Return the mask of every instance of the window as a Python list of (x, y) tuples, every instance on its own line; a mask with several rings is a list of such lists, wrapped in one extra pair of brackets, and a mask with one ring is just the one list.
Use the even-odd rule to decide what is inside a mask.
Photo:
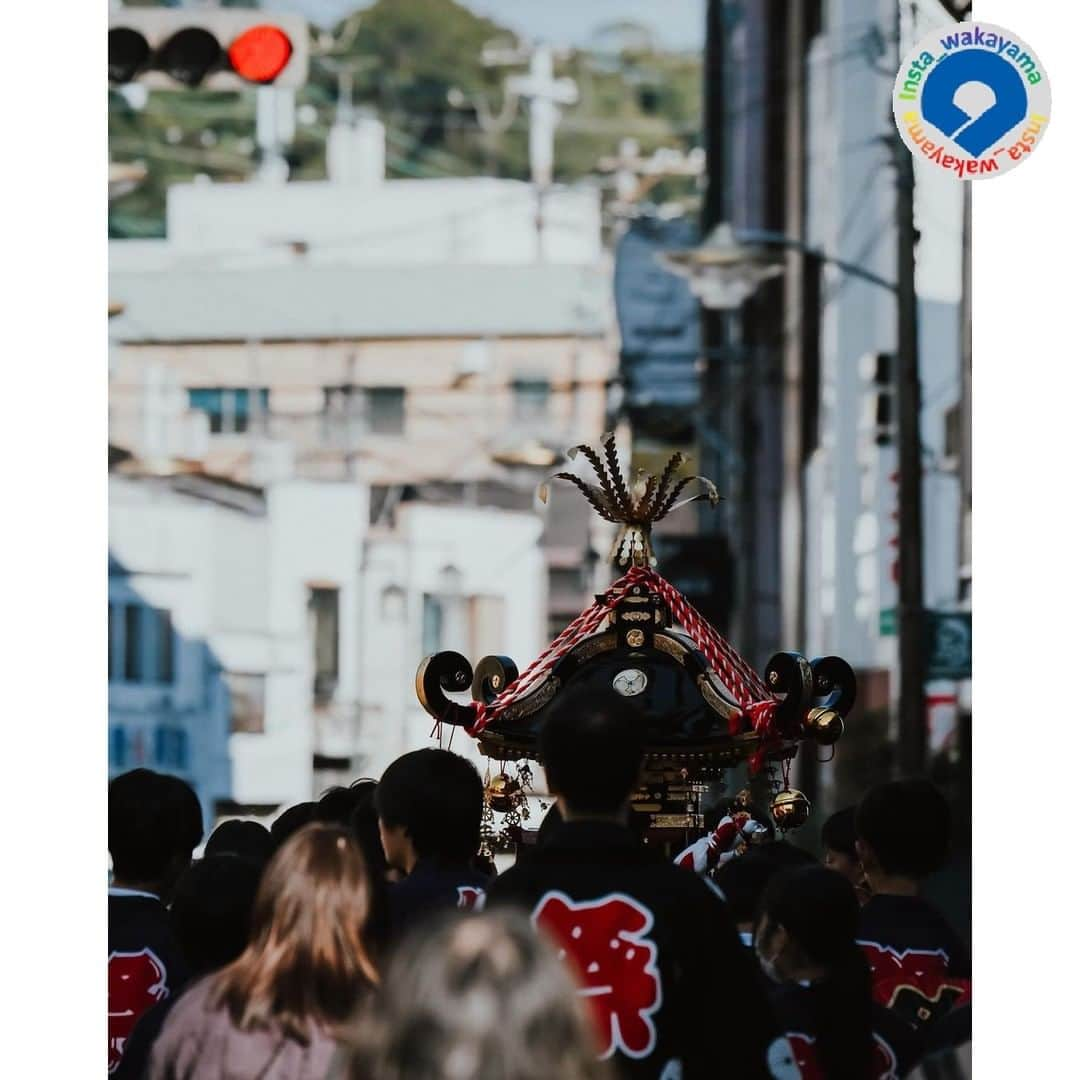
[[(135, 603), (121, 605), (120, 620), (116, 616), (114, 605), (110, 605), (109, 628), (109, 679), (128, 683), (149, 684), (173, 684), (175, 677), (175, 636), (169, 611)], [(115, 641), (120, 623), (121, 642)], [(122, 662), (118, 671), (116, 662), (119, 658)]]
[(214, 434), (224, 434), (243, 433), (253, 426), (253, 420), (263, 417), (269, 412), (269, 388), (252, 389), (246, 388), (189, 388), (188, 395), (190, 408), (205, 413), (209, 419), (210, 432)]
[(405, 415), (404, 406), (405, 393), (402, 387), (377, 387), (367, 390), (368, 402), (369, 426), (372, 433), (389, 435), (402, 434), (404, 430)]
[(529, 423), (546, 419), (550, 395), (550, 383), (544, 379), (517, 379), (512, 384), (514, 403), (514, 421)]
[(163, 609), (151, 609), (153, 632), (156, 639), (155, 648), (156, 661), (153, 680), (159, 683), (172, 684), (174, 680), (174, 636), (170, 613)]
[(425, 594), (423, 598), (422, 635), (422, 652), (425, 656), (442, 650), (444, 617), (443, 602), (440, 597), (429, 594)]
[(582, 592), (583, 586), (583, 572), (581, 567), (551, 567), (549, 571), (549, 587), (552, 592), (561, 594)]
[(120, 680), (128, 682), (144, 682), (143, 651), (140, 647), (140, 606), (132, 604), (124, 606), (124, 666)]
[(353, 386), (324, 387), (323, 420), (328, 434), (335, 425), (347, 428), (353, 424), (361, 425), (373, 434), (396, 435), (404, 433), (405, 419), (405, 390), (401, 387), (383, 387), (365, 388)]
[(339, 670), (338, 663), (339, 641), (339, 589), (335, 587), (310, 587), (308, 600), (309, 626), (313, 651), (314, 680), (313, 691), (316, 704), (326, 704), (331, 700), (337, 685)]
[(109, 766), (113, 769), (124, 769), (128, 762), (128, 742), (126, 729), (119, 726), (112, 726), (109, 730)]
[(180, 728), (169, 726), (159, 726), (154, 729), (154, 763), (160, 766), (180, 770), (186, 769), (188, 765), (188, 737), (186, 731)]
[(265, 693), (266, 675), (261, 673), (248, 673), (226, 672), (224, 677), (229, 693), (230, 715), (230, 732), (235, 733), (262, 734), (265, 729)]

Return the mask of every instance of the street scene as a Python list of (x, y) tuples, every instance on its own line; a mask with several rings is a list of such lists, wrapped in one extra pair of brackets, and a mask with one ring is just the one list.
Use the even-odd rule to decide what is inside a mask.
[[(939, 0), (684, 0), (531, 4), (514, 0), (268, 0), (262, 3), (128, 3), (110, 4), (108, 118), (110, 1075), (162, 1077), (881, 1077), (958, 1075), (971, 1041), (971, 314), (969, 185), (912, 159), (889, 104), (901, 57), (926, 33), (970, 19), (970, 5)], [(207, 911), (208, 894), (229, 899), (232, 939)], [(288, 903), (308, 913), (302, 948), (282, 920)], [(739, 986), (713, 986), (718, 968), (739, 973)], [(316, 972), (323, 936), (337, 967)], [(533, 1072), (506, 1064), (533, 1054)]]

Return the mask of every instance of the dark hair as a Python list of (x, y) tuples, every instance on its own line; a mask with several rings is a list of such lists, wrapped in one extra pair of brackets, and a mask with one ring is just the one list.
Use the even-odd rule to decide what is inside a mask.
[(170, 919), (183, 956), (193, 977), (219, 969), (237, 958), (247, 945), (253, 904), (262, 871), (262, 862), (232, 854), (213, 854), (195, 863), (178, 880), (170, 911)]
[(732, 920), (737, 923), (754, 922), (763, 893), (769, 881), (784, 868), (782, 864), (757, 850), (752, 849), (720, 866), (713, 875), (713, 880), (724, 895)]
[(145, 769), (137, 769), (118, 776), (109, 784), (108, 803), (108, 848), (112, 857), (114, 880), (171, 885), (170, 875), (180, 870), (202, 838), (203, 829), (201, 808), (193, 789), (179, 778)]
[(279, 815), (271, 825), (270, 830), (276, 852), (296, 832), (313, 821), (317, 804), (311, 801), (297, 804), (288, 808)]
[(855, 828), (857, 836), (870, 850), (883, 871), (888, 874), (921, 879), (938, 870), (948, 854), (951, 817), (947, 800), (929, 780), (913, 778), (884, 783), (871, 788), (864, 796), (856, 810)]
[(222, 855), (236, 855), (251, 859), (260, 864), (265, 864), (273, 854), (274, 844), (269, 830), (260, 823), (252, 821), (231, 820), (224, 822), (216, 828), (207, 841), (204, 851), (205, 856)]
[(853, 859), (857, 858), (855, 843), (856, 839), (855, 823), (856, 807), (850, 806), (833, 813), (823, 824), (821, 830), (821, 840), (823, 848), (845, 855)]
[(570, 976), (545, 939), (537, 935), (527, 916), (512, 910), (476, 914), (446, 913), (425, 924), (421, 932), (409, 935), (395, 953), (380, 995), (347, 1032), (341, 1080), (450, 1080), (461, 1077), (507, 1080), (606, 1080), (612, 1076), (611, 1064), (598, 1059), (596, 1039), (584, 999), (576, 993)]
[(483, 783), (474, 765), (465, 758), (442, 749), (428, 748), (407, 753), (395, 760), (385, 771), (375, 790), (374, 797), (378, 815), (384, 825), (391, 827), (403, 826), (419, 857), (429, 857), (458, 862), (468, 862), (479, 848), (481, 819), (483, 811)]
[(210, 996), (214, 1007), (225, 1007), (236, 1027), (246, 1030), (276, 1026), (288, 1037), (307, 1045), (313, 1025), (329, 1031), (348, 1017), (377, 977), (363, 938), (369, 908), (368, 877), (361, 853), (345, 829), (313, 823), (293, 835), (274, 856), (264, 872), (253, 906), (250, 942), (240, 957), (215, 976)]
[(365, 802), (370, 804), (371, 796), (368, 787), (373, 791), (376, 781), (369, 778), (355, 780), (349, 787), (338, 786), (327, 789), (320, 798), (316, 806), (315, 820), (335, 824), (348, 828), (355, 808)]
[(791, 843), (785, 840), (774, 840), (757, 846), (752, 849), (771, 859), (782, 867), (800, 867), (810, 865), (818, 865), (818, 861), (815, 856)]
[(377, 782), (371, 778), (354, 781), (349, 790), (353, 793), (353, 806), (349, 821), (349, 829), (363, 856), (368, 870), (371, 897), (367, 939), (373, 955), (380, 956), (390, 936), (390, 924), (389, 893), (387, 881), (387, 864), (380, 837), (374, 798)]
[(570, 691), (554, 705), (539, 734), (538, 746), (550, 790), (563, 798), (571, 812), (609, 814), (616, 812), (625, 802), (638, 782), (644, 754), (645, 724), (639, 708), (611, 689)]
[(869, 969), (856, 942), (860, 908), (852, 884), (840, 874), (818, 865), (782, 869), (769, 881), (761, 901), (759, 931), (766, 940), (781, 926), (810, 962), (825, 967), (827, 974), (806, 998), (813, 1012), (817, 1054), (827, 1080), (863, 1080), (870, 1075), (873, 1049), (871, 984)]
[(549, 842), (552, 836), (564, 822), (558, 804), (554, 803), (549, 808), (539, 826), (535, 842), (538, 847)]

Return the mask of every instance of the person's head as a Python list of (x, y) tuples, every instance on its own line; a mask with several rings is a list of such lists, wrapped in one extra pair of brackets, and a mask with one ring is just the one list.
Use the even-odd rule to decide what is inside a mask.
[(252, 910), (250, 941), (242, 954), (216, 977), (215, 1000), (227, 1009), (234, 1024), (243, 1030), (275, 1026), (302, 1043), (309, 1039), (313, 1025), (329, 1031), (347, 1018), (377, 977), (363, 938), (370, 905), (367, 872), (361, 853), (345, 829), (313, 823), (294, 834), (274, 856), (263, 873)]
[(349, 790), (353, 793), (353, 801), (348, 823), (350, 830), (364, 855), (374, 877), (386, 878), (387, 864), (380, 837), (378, 813), (375, 804), (375, 793), (377, 781), (369, 779), (354, 781)]
[(817, 859), (810, 853), (785, 840), (773, 840), (761, 844), (751, 849), (764, 855), (782, 867), (795, 867), (811, 865), (817, 865)]
[(275, 851), (281, 848), (290, 837), (302, 828), (314, 821), (317, 804), (311, 801), (297, 804), (288, 808), (277, 817), (270, 827), (270, 831)]
[(860, 909), (852, 884), (839, 873), (816, 864), (786, 868), (770, 878), (761, 900), (755, 933), (755, 949), (764, 972), (777, 982), (810, 983), (813, 992), (807, 998), (807, 1007), (814, 1013), (817, 1053), (825, 1076), (847, 1080), (869, 1076), (872, 1054), (870, 973), (856, 940)]
[(113, 866), (114, 885), (145, 889), (167, 899), (177, 879), (190, 864), (192, 852), (202, 838), (203, 829), (201, 808), (192, 788), (178, 778), (144, 769), (137, 769), (116, 777), (109, 785), (108, 812), (108, 844)]
[(389, 864), (408, 873), (420, 859), (431, 859), (454, 864), (468, 864), (479, 847), (483, 800), (483, 783), (474, 765), (464, 758), (443, 749), (428, 748), (405, 754), (389, 766), (378, 783), (374, 794), (383, 849)]
[(757, 912), (766, 887), (773, 876), (783, 869), (783, 865), (754, 849), (727, 862), (714, 871), (713, 881), (723, 894), (731, 917), (739, 930), (753, 931)]
[(370, 804), (371, 796), (366, 790), (368, 785), (373, 787), (376, 781), (368, 779), (355, 781), (350, 787), (337, 786), (330, 788), (323, 793), (316, 805), (315, 820), (348, 828), (354, 808), (366, 801)]
[(247, 946), (253, 904), (263, 867), (263, 862), (232, 854), (210, 854), (190, 866), (177, 883), (170, 911), (170, 917), (175, 935), (191, 974), (197, 976), (219, 969), (237, 958)]
[(205, 856), (222, 855), (235, 855), (251, 859), (260, 864), (265, 864), (273, 854), (274, 844), (269, 830), (260, 823), (252, 821), (230, 820), (223, 823), (216, 828), (207, 841), (204, 851)]
[(473, 1080), (480, 1077), (504, 1080), (598, 1080), (612, 1076), (608, 1063), (597, 1060), (597, 1042), (581, 998), (555, 952), (535, 931), (527, 917), (512, 910), (479, 914), (449, 913), (425, 925), (423, 931), (409, 936), (395, 954), (378, 998), (346, 1037), (348, 1053), (341, 1080), (420, 1080)]
[(538, 746), (550, 791), (557, 796), (564, 817), (613, 817), (621, 814), (639, 780), (644, 754), (645, 725), (640, 710), (626, 698), (611, 690), (586, 690), (569, 692), (553, 706), (539, 734)]
[(824, 865), (840, 873), (857, 887), (864, 876), (856, 848), (855, 817), (855, 806), (850, 806), (834, 813), (823, 824), (821, 831), (821, 840), (824, 851)]
[(876, 893), (905, 885), (910, 888), (940, 868), (947, 857), (951, 824), (949, 806), (941, 792), (927, 779), (913, 778), (884, 783), (870, 789), (860, 801), (855, 816), (856, 850), (870, 885)]

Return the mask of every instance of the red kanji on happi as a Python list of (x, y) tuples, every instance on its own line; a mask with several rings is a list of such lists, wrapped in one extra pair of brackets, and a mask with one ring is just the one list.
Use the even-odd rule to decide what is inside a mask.
[(653, 1014), (660, 1008), (662, 1000), (661, 982), (657, 965), (657, 945), (646, 936), (655, 922), (651, 911), (629, 896), (615, 893), (593, 900), (578, 902), (558, 890), (545, 893), (532, 914), (533, 922), (552, 937), (573, 969), (579, 983), (579, 993), (588, 999), (600, 1037), (602, 1058), (618, 1052), (635, 1059), (645, 1058), (655, 1049), (657, 1035)]
[(871, 970), (873, 997), (882, 1005), (893, 1010), (916, 1028), (942, 1016), (958, 1005), (968, 1003), (971, 995), (971, 983), (969, 979), (950, 976), (948, 969), (948, 955), (942, 950), (898, 950), (862, 940), (860, 945)]
[(124, 1046), (140, 1016), (153, 1005), (167, 997), (169, 992), (166, 983), (167, 974), (165, 966), (152, 950), (145, 948), (135, 953), (115, 952), (110, 954), (108, 964), (108, 1030), (109, 1052), (108, 1070), (111, 1074), (118, 1066), (122, 1057)]

